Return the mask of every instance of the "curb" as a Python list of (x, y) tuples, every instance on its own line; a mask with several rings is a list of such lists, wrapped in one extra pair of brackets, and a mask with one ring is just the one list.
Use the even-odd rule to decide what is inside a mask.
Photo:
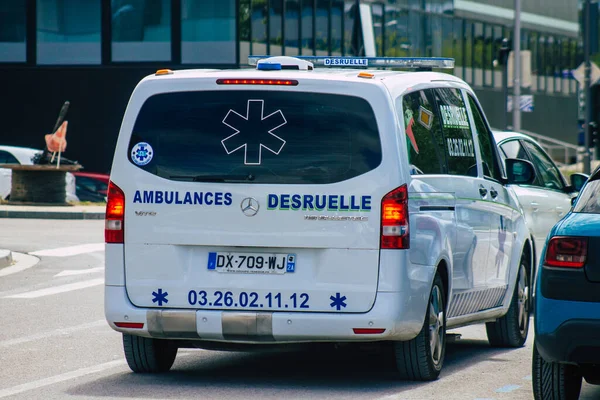
[(100, 220), (105, 218), (105, 212), (79, 212), (57, 211), (40, 211), (0, 210), (0, 218), (15, 218), (38, 219), (50, 219), (73, 220)]
[(39, 258), (24, 253), (12, 252), (12, 265), (7, 266), (4, 268), (0, 268), (0, 277), (8, 276), (28, 269), (38, 264), (40, 260)]
[(13, 260), (12, 253), (10, 250), (0, 250), (0, 268), (8, 267), (8, 266), (12, 265)]

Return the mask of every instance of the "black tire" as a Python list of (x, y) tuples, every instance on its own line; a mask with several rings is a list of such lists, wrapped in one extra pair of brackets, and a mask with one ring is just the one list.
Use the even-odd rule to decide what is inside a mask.
[[(434, 279), (430, 295), (429, 303), (421, 332), (412, 341), (394, 342), (394, 351), (397, 374), (402, 380), (423, 381), (431, 381), (437, 379), (441, 371), (445, 357), (446, 343), (446, 324), (445, 289), (441, 278), (438, 272)], [(437, 332), (437, 336), (435, 350), (432, 338)]]
[(126, 334), (123, 334), (123, 344), (126, 361), (133, 372), (140, 373), (159, 373), (168, 371), (172, 366), (175, 360), (177, 354), (178, 348), (172, 341), (166, 340), (148, 338)]
[(532, 380), (534, 396), (535, 400), (575, 400), (579, 399), (582, 383), (582, 376), (577, 366), (545, 361), (538, 352), (534, 342), (532, 365)]
[(488, 340), (491, 346), (496, 347), (515, 348), (522, 347), (527, 340), (530, 322), (530, 297), (531, 289), (529, 273), (530, 269), (526, 259), (523, 255), (520, 265), (516, 283), (508, 312), (502, 317), (493, 322), (486, 323), (486, 329)]

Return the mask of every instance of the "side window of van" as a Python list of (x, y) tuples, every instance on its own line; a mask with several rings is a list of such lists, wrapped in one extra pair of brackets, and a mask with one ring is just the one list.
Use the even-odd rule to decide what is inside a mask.
[(396, 104), (399, 118), (404, 121), (405, 131), (405, 138), (407, 145), (411, 174), (447, 174), (446, 160), (444, 150), (444, 142), (439, 118), (435, 112), (433, 98), (430, 90), (422, 90), (404, 95)]
[(491, 133), (488, 129), (481, 111), (472, 96), (469, 93), (468, 97), (480, 146), (484, 176), (497, 180), (501, 179), (500, 167), (499, 167), (495, 149), (496, 143)]
[(450, 88), (438, 88), (433, 90), (441, 121), (441, 126), (444, 137), (444, 146), (446, 157), (448, 161), (448, 173), (458, 175), (477, 176), (477, 167), (474, 144), (466, 108), (460, 89)]

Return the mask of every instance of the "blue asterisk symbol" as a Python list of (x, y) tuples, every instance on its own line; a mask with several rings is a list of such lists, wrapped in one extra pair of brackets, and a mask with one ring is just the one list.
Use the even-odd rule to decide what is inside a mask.
[(347, 305), (345, 301), (346, 301), (347, 297), (345, 296), (340, 296), (342, 295), (338, 292), (335, 296), (330, 296), (330, 300), (333, 300), (330, 304), (331, 307), (335, 307), (338, 311), (343, 307), (345, 308)]
[(158, 303), (159, 307), (163, 305), (163, 303), (168, 303), (167, 296), (168, 296), (168, 292), (163, 292), (161, 288), (160, 289), (159, 287), (158, 292), (152, 292), (153, 298), (152, 302), (155, 303), (159, 302)]
[(136, 153), (136, 156), (140, 161), (144, 161), (150, 154), (150, 152), (144, 146), (140, 146)]

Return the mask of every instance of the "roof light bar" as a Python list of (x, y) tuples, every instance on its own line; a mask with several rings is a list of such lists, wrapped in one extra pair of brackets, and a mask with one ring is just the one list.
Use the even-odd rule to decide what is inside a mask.
[[(431, 69), (435, 68), (442, 69), (453, 69), (455, 61), (453, 58), (425, 57), (341, 57), (319, 56), (295, 56), (293, 57), (286, 57), (286, 61), (292, 62), (293, 58), (297, 60), (299, 64), (307, 61), (311, 63), (315, 66), (328, 67), (338, 67), (363, 68), (367, 67), (378, 68), (397, 68), (420, 69)], [(248, 58), (248, 64), (253, 66), (268, 62), (276, 57), (250, 55)], [(287, 69), (282, 65), (282, 69)]]

